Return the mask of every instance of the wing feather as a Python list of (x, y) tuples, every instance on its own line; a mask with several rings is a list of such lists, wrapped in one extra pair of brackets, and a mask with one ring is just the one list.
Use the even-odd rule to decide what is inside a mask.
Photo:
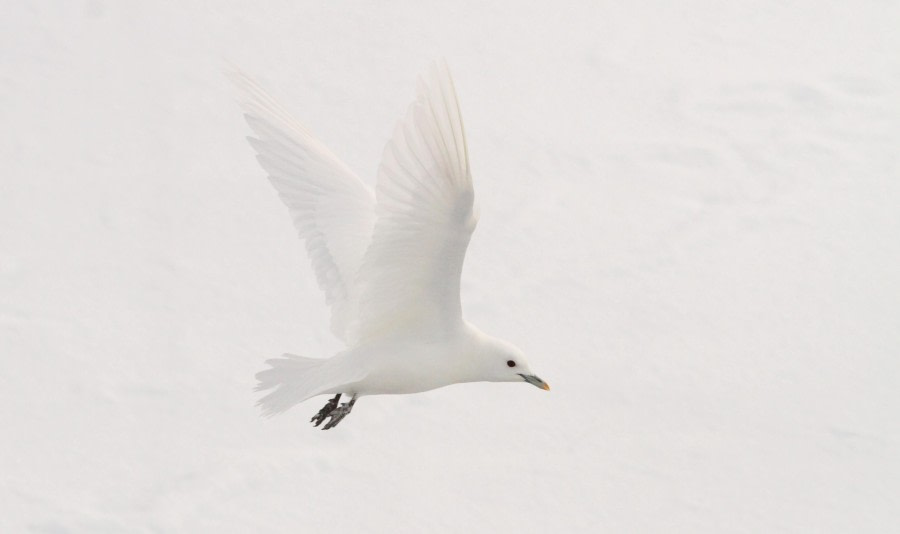
[(477, 222), (464, 128), (454, 87), (446, 63), (440, 62), (432, 66), (425, 77), (419, 79), (416, 99), (398, 125), (384, 152), (378, 175), (376, 190), (376, 220), (372, 241), (365, 253), (359, 275), (359, 318), (351, 329), (355, 342), (393, 335), (439, 336), (454, 329), (462, 320), (459, 291), (462, 266), (469, 241)]
[(243, 73), (233, 72), (229, 76), (242, 93), (242, 104), (246, 120), (256, 136), (247, 138), (281, 199), (288, 208), (298, 235), (304, 242), (319, 284), (332, 311), (331, 329), (338, 338), (348, 340), (349, 327), (357, 313), (358, 293), (355, 282), (364, 254), (372, 235), (375, 221), (375, 197), (372, 191), (345, 165), (257, 84)]

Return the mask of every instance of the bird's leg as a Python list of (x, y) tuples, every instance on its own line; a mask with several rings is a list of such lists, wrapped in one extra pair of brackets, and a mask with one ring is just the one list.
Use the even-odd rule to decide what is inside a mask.
[(327, 404), (311, 419), (311, 422), (314, 422), (314, 426), (318, 427), (338, 406), (341, 395), (339, 392), (336, 396), (329, 400)]
[(334, 427), (345, 417), (350, 413), (357, 399), (357, 394), (353, 394), (350, 402), (344, 403), (339, 407), (332, 410), (327, 416), (331, 418), (329, 422), (324, 425), (323, 431)]

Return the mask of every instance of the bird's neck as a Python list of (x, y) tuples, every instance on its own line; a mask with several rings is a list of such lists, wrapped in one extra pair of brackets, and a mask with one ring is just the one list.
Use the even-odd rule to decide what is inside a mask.
[(486, 334), (476, 327), (466, 322), (463, 330), (464, 334), (463, 341), (459, 350), (459, 370), (461, 374), (462, 381), (471, 382), (484, 380), (485, 370), (491, 354), (493, 353), (497, 342), (496, 338)]

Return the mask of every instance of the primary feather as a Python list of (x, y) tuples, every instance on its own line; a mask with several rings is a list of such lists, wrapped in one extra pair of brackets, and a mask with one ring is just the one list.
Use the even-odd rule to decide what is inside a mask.
[(367, 245), (371, 238), (375, 221), (375, 198), (371, 189), (252, 80), (242, 73), (232, 73), (231, 78), (242, 92), (242, 106), (248, 123), (256, 136), (247, 138), (257, 153), (257, 159), (268, 174), (281, 199), (288, 208), (298, 234), (304, 242), (319, 284), (332, 311), (331, 330), (339, 338), (347, 342), (350, 324), (356, 316), (358, 294), (355, 281)]
[(396, 127), (392, 138), (386, 146), (378, 173), (376, 223), (372, 240), (365, 254), (360, 272), (360, 298), (359, 319), (354, 337), (361, 341), (385, 336), (410, 334), (438, 336), (462, 322), (460, 303), (460, 278), (465, 252), (476, 223), (473, 204), (474, 196), (463, 127), (456, 95), (446, 63), (432, 65), (426, 78), (420, 79), (416, 100)]

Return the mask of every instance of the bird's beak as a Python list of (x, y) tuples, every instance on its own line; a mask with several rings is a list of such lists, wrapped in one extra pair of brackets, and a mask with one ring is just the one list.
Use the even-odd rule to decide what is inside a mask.
[(540, 378), (534, 375), (528, 375), (520, 374), (525, 381), (533, 385), (546, 391), (550, 391), (550, 386)]

